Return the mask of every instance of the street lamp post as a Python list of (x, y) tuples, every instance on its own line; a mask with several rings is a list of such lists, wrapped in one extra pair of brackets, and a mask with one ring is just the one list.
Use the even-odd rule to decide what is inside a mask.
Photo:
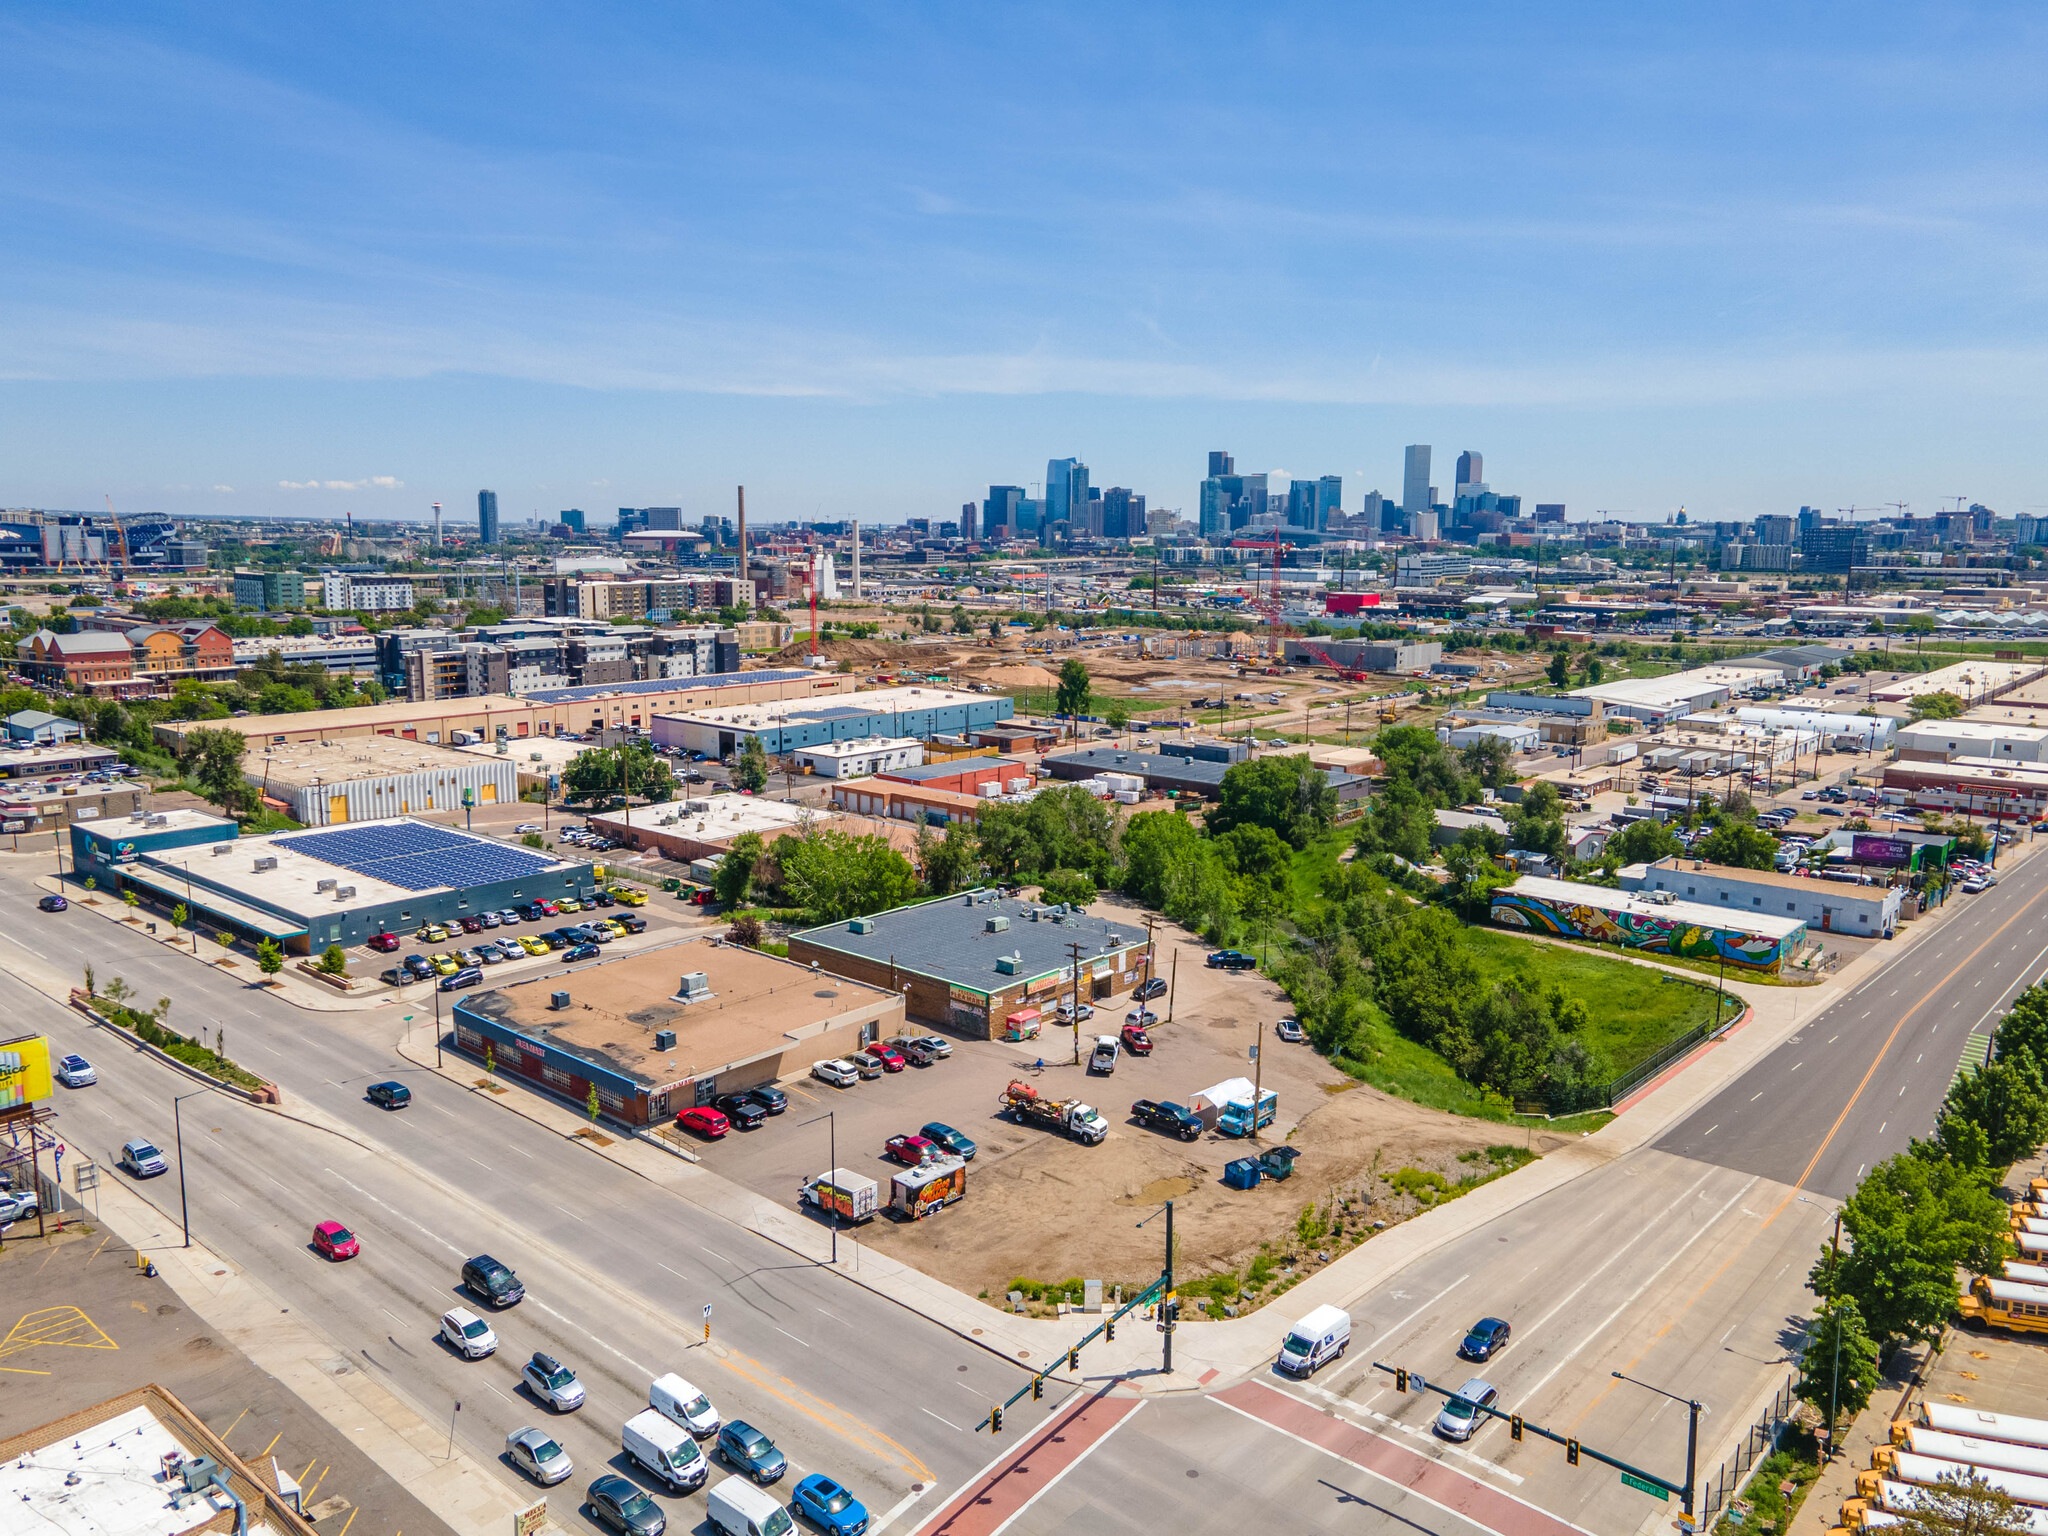
[[(1831, 1461), (1835, 1450), (1835, 1428), (1838, 1405), (1841, 1328), (1836, 1314), (1838, 1305), (1835, 1295), (1827, 1297), (1829, 1319), (1833, 1322), (1834, 1341), (1827, 1437), (1828, 1443), (1825, 1458)], [(1833, 1214), (1834, 1223), (1829, 1281), (1831, 1292), (1839, 1288), (1839, 1244), (1841, 1232), (1841, 1213), (1838, 1208)], [(1820, 1203), (1804, 1196), (1796, 1196), (1797, 1201), (1825, 1209)]]
[[(834, 1111), (827, 1111), (821, 1116), (800, 1123), (799, 1128), (813, 1124), (822, 1119), (828, 1123), (828, 1171), (836, 1174), (836, 1123)], [(831, 1262), (835, 1267), (837, 1263), (837, 1239), (839, 1228), (837, 1211), (832, 1213), (831, 1230)]]
[(1695, 1471), (1698, 1419), (1703, 1409), (1699, 1400), (1682, 1398), (1618, 1371), (1611, 1371), (1612, 1378), (1626, 1381), (1686, 1406), (1689, 1411), (1688, 1440), (1686, 1475), (1682, 1498), (1682, 1506), (1686, 1529), (1697, 1529), (1694, 1519), (1695, 1499)]
[(186, 1179), (182, 1154), (182, 1127), (179, 1107), (185, 1099), (202, 1096), (212, 1090), (197, 1090), (191, 1093), (173, 1097), (174, 1131), (178, 1161), (181, 1210), (182, 1247), (190, 1249), (189, 1225), (189, 1208)]

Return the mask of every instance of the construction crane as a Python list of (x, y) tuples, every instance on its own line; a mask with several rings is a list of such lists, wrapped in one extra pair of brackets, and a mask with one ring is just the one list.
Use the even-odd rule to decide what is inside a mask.
[(1242, 549), (1270, 549), (1272, 553), (1271, 568), (1266, 597), (1257, 596), (1257, 567), (1254, 568), (1253, 595), (1246, 600), (1246, 605), (1262, 615), (1267, 622), (1269, 652), (1285, 627), (1280, 622), (1281, 605), (1277, 597), (1277, 579), (1278, 561), (1283, 551), (1290, 552), (1296, 547), (1281, 540), (1277, 534), (1265, 540), (1234, 539), (1231, 547)]

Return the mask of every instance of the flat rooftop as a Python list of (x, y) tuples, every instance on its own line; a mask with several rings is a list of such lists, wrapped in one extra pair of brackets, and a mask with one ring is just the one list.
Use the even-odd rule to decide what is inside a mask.
[[(801, 698), (755, 703), (676, 710), (666, 718), (729, 729), (772, 730), (820, 720), (849, 719), (866, 715), (937, 709), (988, 701), (991, 696), (933, 686), (915, 686), (878, 689), (817, 699)], [(746, 681), (761, 681), (783, 676), (816, 677), (813, 673), (775, 674), (758, 672), (739, 675)]]
[(2004, 663), (1992, 661), (1970, 661), (1943, 668), (1937, 671), (1901, 678), (1873, 690), (1871, 697), (1881, 700), (1904, 700), (1936, 692), (1951, 692), (1967, 700), (1976, 700), (2030, 683), (2048, 673), (2048, 667), (2038, 663)]
[(1012, 760), (983, 756), (953, 758), (943, 762), (884, 770), (879, 776), (895, 782), (918, 784), (931, 780), (959, 777), (963, 774), (1009, 770), (1014, 774), (1023, 766)]
[(1117, 772), (1146, 776), (1168, 776), (1219, 787), (1231, 764), (1162, 753), (1131, 752), (1112, 748), (1090, 748), (1072, 752), (1049, 754), (1042, 760), (1047, 767), (1064, 764), (1085, 768), (1094, 774)]
[(594, 824), (710, 841), (724, 841), (749, 832), (776, 833), (795, 829), (806, 820), (819, 817), (815, 809), (760, 797), (727, 793), (595, 814), (587, 818)]
[(748, 672), (708, 674), (679, 678), (645, 679), (531, 691), (520, 696), (535, 702), (549, 704), (577, 702), (603, 697), (660, 694), (740, 686), (818, 680), (822, 674), (805, 670), (757, 670)]
[[(1842, 888), (1809, 878), (1772, 870), (1760, 870), (1707, 863), (1695, 865), (1694, 861), (1680, 857), (1631, 867), (1647, 877), (1653, 874), (1662, 876), (1668, 886), (1679, 877), (1696, 877), (1692, 882), (1703, 892), (1710, 883), (1727, 887), (1746, 886), (1793, 890), (1812, 896), (1822, 891), (1837, 892)], [(1879, 899), (1884, 892), (1879, 888), (1873, 892), (1872, 899)], [(1867, 835), (1889, 837), (1889, 833)]]
[(1574, 882), (1525, 875), (1505, 889), (1543, 901), (1585, 906), (1612, 913), (1621, 913), (1721, 931), (1741, 931), (1780, 941), (1807, 925), (1800, 920), (1683, 899), (1667, 902), (1652, 900), (1644, 895)]
[(1726, 691), (1779, 681), (1781, 674), (1776, 668), (1744, 668), (1725, 665), (1677, 673), (1657, 678), (1624, 679), (1572, 689), (1572, 697), (1596, 699), (1606, 704), (1658, 708), (1675, 708), (1714, 691)]
[[(1054, 917), (1049, 907), (983, 890), (899, 907), (863, 920), (869, 931), (859, 934), (845, 921), (794, 934), (814, 946), (885, 964), (893, 960), (898, 969), (936, 978), (986, 994), (1066, 970), (1070, 945), (1080, 943), (1082, 962), (1145, 944), (1144, 929), (1081, 913)], [(997, 969), (998, 957), (1020, 956), (1013, 973)], [(1006, 931), (988, 932), (988, 920), (999, 916), (1009, 919)]]
[[(901, 1015), (901, 996), (738, 945), (692, 941), (603, 961), (566, 976), (557, 974), (465, 995), (462, 1006), (511, 1029), (655, 1090), (786, 1049), (859, 1014), (862, 1022)], [(681, 1001), (681, 977), (700, 970), (708, 978), (709, 992), (692, 1003)], [(656, 1030), (676, 1031), (675, 1049), (657, 1053), (653, 1046)], [(552, 1008), (550, 995), (562, 989), (571, 993), (570, 1008)]]
[(924, 745), (919, 738), (874, 736), (821, 743), (795, 750), (797, 756), (845, 757), (880, 751), (903, 750)]
[(295, 790), (317, 782), (326, 784), (440, 770), (473, 770), (476, 762), (462, 750), (395, 737), (367, 736), (320, 742), (253, 746), (243, 757), (244, 775), (278, 789)]
[(503, 743), (509, 750), (501, 755), (498, 750), (500, 743), (488, 740), (450, 747), (456, 754), (489, 760), (509, 760), (523, 773), (562, 772), (581, 753), (591, 749), (591, 744), (553, 736), (529, 736), (509, 740)]
[(54, 770), (62, 765), (116, 760), (119, 753), (109, 748), (72, 741), (48, 745), (0, 744), (0, 773), (12, 776), (29, 776), (39, 771)]

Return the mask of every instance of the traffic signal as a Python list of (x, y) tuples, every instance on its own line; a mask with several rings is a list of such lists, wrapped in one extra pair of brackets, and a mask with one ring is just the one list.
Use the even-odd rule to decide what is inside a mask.
[(1067, 1360), (1067, 1367), (1070, 1372), (1078, 1370), (1079, 1347), (1077, 1346), (1069, 1349)]
[(1512, 1440), (1520, 1442), (1523, 1438), (1524, 1425), (1521, 1415), (1511, 1415), (1510, 1420), (1510, 1436)]
[(1567, 1439), (1566, 1446), (1568, 1464), (1577, 1465), (1580, 1460), (1580, 1442), (1575, 1439)]
[(1113, 1319), (1106, 1319), (1103, 1326), (1103, 1335), (1106, 1342), (1113, 1342), (1115, 1324)]
[(1002, 1429), (1003, 1411), (1002, 1407), (998, 1406), (992, 1409), (991, 1414), (990, 1429), (992, 1434), (999, 1434)]
[(1032, 1396), (1034, 1401), (1042, 1400), (1043, 1396), (1045, 1379), (1043, 1375), (1033, 1377), (1032, 1383)]
[(1395, 1385), (1398, 1392), (1406, 1393), (1409, 1389), (1408, 1371), (1404, 1368), (1395, 1368)]

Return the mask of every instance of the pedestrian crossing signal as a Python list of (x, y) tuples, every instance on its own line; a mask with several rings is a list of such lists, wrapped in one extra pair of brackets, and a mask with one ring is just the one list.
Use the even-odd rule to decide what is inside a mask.
[(1568, 1464), (1577, 1465), (1580, 1460), (1580, 1442), (1575, 1439), (1568, 1439), (1566, 1443), (1567, 1457)]
[(1519, 1441), (1523, 1440), (1524, 1425), (1522, 1417), (1514, 1414), (1510, 1419), (1510, 1436), (1512, 1440)]

